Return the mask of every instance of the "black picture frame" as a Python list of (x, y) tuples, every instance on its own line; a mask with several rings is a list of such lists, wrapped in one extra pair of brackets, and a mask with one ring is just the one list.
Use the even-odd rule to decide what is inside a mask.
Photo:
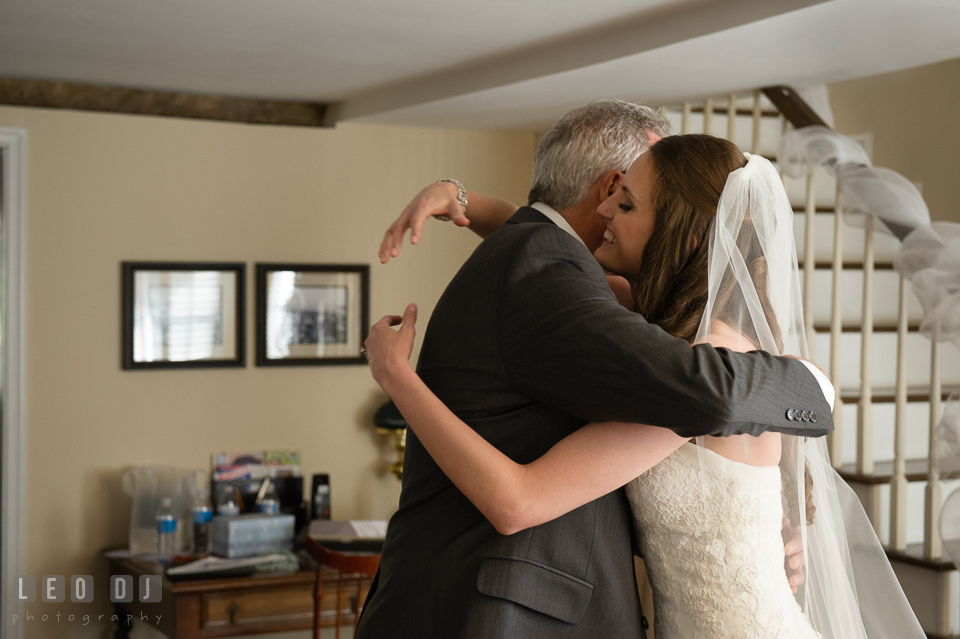
[[(244, 367), (246, 363), (246, 332), (245, 317), (246, 263), (123, 261), (122, 266), (122, 368), (126, 370)], [(191, 325), (189, 344), (177, 344), (169, 338), (177, 323)], [(193, 310), (201, 314), (190, 316), (183, 304), (186, 291), (190, 291)], [(195, 356), (207, 349), (209, 356)], [(200, 310), (195, 300), (200, 295)], [(193, 283), (188, 276), (193, 273)]]
[(359, 351), (369, 331), (369, 264), (356, 264), (257, 263), (256, 268), (256, 366), (366, 365), (366, 360)]

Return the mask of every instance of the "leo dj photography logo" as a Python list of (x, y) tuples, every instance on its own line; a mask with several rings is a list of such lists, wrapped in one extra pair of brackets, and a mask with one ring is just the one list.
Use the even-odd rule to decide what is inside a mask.
[[(40, 602), (45, 603), (64, 603), (69, 592), (70, 601), (74, 603), (92, 603), (94, 599), (94, 578), (90, 575), (74, 575), (70, 577), (70, 585), (68, 590), (66, 577), (62, 575), (43, 575), (40, 580)], [(130, 575), (112, 575), (109, 580), (109, 598), (112, 603), (132, 603), (135, 595), (134, 578)], [(143, 603), (159, 603), (162, 599), (162, 577), (158, 575), (140, 575), (136, 594), (139, 601)], [(17, 601), (24, 604), (36, 602), (38, 589), (36, 576), (24, 575), (17, 577)], [(13, 615), (13, 624), (37, 621), (38, 616), (24, 609), (22, 621), (19, 614)], [(113, 614), (110, 620), (116, 622), (125, 621), (129, 626), (135, 617), (129, 613), (124, 620), (121, 615)], [(39, 615), (39, 621), (45, 622), (54, 616), (59, 624), (62, 615), (59, 611), (54, 614), (45, 614)], [(86, 626), (91, 620), (91, 615), (83, 615), (79, 622)], [(146, 615), (141, 612), (141, 621), (151, 621)], [(69, 615), (66, 620), (74, 623), (76, 615)], [(99, 614), (97, 621), (101, 620), (108, 615)], [(160, 624), (160, 615), (156, 615), (157, 624)]]

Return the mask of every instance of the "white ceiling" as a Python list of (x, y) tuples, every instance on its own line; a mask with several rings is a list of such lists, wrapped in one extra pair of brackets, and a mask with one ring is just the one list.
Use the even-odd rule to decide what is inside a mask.
[(618, 96), (654, 104), (771, 84), (804, 85), (852, 78), (960, 57), (960, 0), (464, 0), (0, 0), (0, 76), (83, 82), (135, 88), (337, 103), (340, 119), (417, 125), (500, 128), (541, 128), (571, 107), (596, 98)]

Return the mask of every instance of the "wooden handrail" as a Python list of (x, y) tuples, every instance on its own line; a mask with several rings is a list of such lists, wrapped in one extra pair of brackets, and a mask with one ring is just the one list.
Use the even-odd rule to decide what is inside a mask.
[(826, 123), (803, 99), (792, 87), (780, 85), (776, 86), (766, 87), (761, 90), (766, 96), (795, 128), (818, 125), (828, 127)]

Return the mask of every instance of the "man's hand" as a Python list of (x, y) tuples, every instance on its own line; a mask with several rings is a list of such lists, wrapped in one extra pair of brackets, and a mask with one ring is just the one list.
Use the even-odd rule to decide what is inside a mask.
[(831, 381), (822, 368), (808, 360), (790, 355), (785, 356), (799, 361), (805, 365), (817, 381), (820, 387), (825, 399), (829, 406), (831, 411), (833, 411), (837, 397), (836, 396), (836, 389)]
[(799, 361), (804, 362), (814, 367), (818, 370), (825, 376), (827, 376), (826, 372), (817, 364), (809, 360), (799, 357), (787, 354), (783, 356)]
[(784, 516), (783, 521), (782, 534), (785, 545), (785, 569), (791, 589), (795, 594), (799, 586), (803, 584), (805, 579), (803, 568), (805, 564), (801, 529), (792, 526), (788, 518)]
[(410, 229), (410, 244), (417, 244), (421, 236), (425, 221), (432, 216), (440, 216), (451, 219), (457, 226), (466, 226), (470, 224), (458, 199), (458, 187), (450, 182), (436, 182), (422, 189), (405, 208), (397, 219), (388, 229), (383, 239), (379, 252), (380, 261), (384, 264), (399, 254), (405, 234)]

